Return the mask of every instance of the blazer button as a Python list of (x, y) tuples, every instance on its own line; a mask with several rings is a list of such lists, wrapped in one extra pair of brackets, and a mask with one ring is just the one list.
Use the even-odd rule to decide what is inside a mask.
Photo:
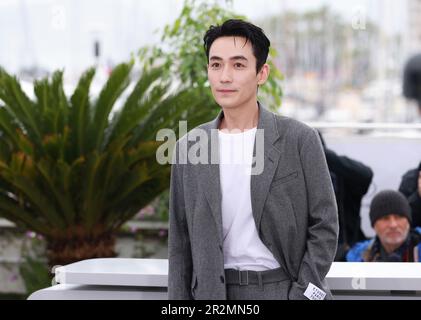
[(222, 245), (219, 245), (219, 248), (222, 253), (223, 249)]
[(223, 276), (220, 276), (221, 283), (225, 283), (225, 280)]

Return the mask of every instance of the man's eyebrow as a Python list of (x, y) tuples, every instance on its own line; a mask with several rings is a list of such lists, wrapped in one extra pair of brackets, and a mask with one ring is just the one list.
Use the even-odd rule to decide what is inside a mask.
[(230, 60), (243, 60), (247, 61), (249, 60), (245, 57), (241, 55), (237, 56), (235, 56), (230, 58)]
[[(237, 56), (234, 56), (228, 59), (232, 61), (233, 60), (242, 60), (247, 61), (249, 60), (245, 57), (241, 55)], [(215, 56), (211, 56), (209, 60), (212, 61), (222, 61), (223, 59), (221, 57)]]

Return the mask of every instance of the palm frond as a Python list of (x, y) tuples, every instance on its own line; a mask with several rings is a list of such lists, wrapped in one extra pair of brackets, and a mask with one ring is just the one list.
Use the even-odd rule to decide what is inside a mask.
[(131, 81), (129, 76), (133, 65), (131, 62), (130, 64), (121, 64), (115, 68), (101, 92), (95, 106), (93, 118), (92, 120), (90, 133), (93, 137), (93, 145), (92, 147), (99, 151), (103, 146), (103, 141), (105, 130), (107, 127), (110, 113), (116, 101), (127, 87)]

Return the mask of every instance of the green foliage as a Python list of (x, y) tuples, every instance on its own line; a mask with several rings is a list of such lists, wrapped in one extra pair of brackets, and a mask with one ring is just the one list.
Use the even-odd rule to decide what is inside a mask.
[(28, 233), (24, 239), (21, 251), (22, 261), (19, 268), (20, 274), (24, 283), (27, 297), (36, 291), (51, 286), (53, 278), (53, 274), (50, 271), (45, 256), (45, 241), (32, 233)]
[[(164, 27), (160, 45), (150, 48), (142, 48), (139, 53), (142, 61), (147, 61), (147, 65), (153, 65), (158, 61), (166, 66), (163, 77), (172, 79), (185, 88), (190, 88), (199, 89), (201, 94), (209, 97), (208, 107), (205, 108), (212, 110), (212, 114), (208, 115), (210, 120), (220, 108), (213, 101), (207, 78), (207, 60), (203, 45), (203, 36), (211, 25), (216, 25), (221, 24), (226, 20), (234, 18), (246, 20), (246, 17), (237, 14), (218, 5), (216, 1), (185, 0), (183, 8), (180, 14), (172, 25), (167, 25)], [(271, 48), (268, 64), (270, 64), (271, 74), (266, 84), (259, 89), (259, 99), (266, 105), (275, 111), (281, 104), (282, 90), (280, 84), (283, 78), (281, 73), (276, 67), (273, 61), (276, 57), (277, 53), (275, 49)], [(227, 7), (231, 5), (232, 1), (226, 0)]]
[(165, 190), (159, 197), (156, 202), (155, 210), (156, 210), (157, 215), (161, 221), (168, 221), (169, 219), (169, 190)]
[(52, 282), (52, 276), (49, 271), (46, 261), (40, 261), (34, 258), (28, 257), (22, 264), (20, 268), (20, 273), (22, 277), (25, 284), (26, 291), (28, 296), (34, 292), (45, 288), (51, 286)]
[[(63, 72), (57, 71), (49, 78), (34, 82), (36, 100), (32, 101), (22, 90), (17, 78), (0, 69), (0, 215), (21, 226), (44, 236), (47, 240), (70, 237), (72, 232), (82, 232), (89, 237), (116, 230), (169, 186), (170, 165), (161, 166), (157, 163), (155, 153), (161, 142), (155, 141), (157, 130), (164, 128), (177, 130), (179, 119), (187, 119), (194, 124), (203, 122), (207, 113), (198, 111), (205, 99), (193, 90), (169, 91), (169, 81), (161, 81), (162, 67), (150, 68), (142, 73), (124, 101), (122, 95), (130, 82), (133, 62), (120, 64), (116, 67), (96, 99), (91, 98), (89, 91), (95, 72), (92, 68), (83, 74), (72, 96), (68, 99), (63, 90)], [(112, 111), (118, 98), (123, 101), (122, 109)]]

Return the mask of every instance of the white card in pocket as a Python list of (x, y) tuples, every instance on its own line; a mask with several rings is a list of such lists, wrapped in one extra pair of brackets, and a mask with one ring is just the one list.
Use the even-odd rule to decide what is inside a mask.
[(310, 300), (324, 300), (326, 293), (322, 290), (313, 284), (311, 283), (309, 283), (309, 284), (305, 292), (304, 291), (304, 296), (305, 296)]

